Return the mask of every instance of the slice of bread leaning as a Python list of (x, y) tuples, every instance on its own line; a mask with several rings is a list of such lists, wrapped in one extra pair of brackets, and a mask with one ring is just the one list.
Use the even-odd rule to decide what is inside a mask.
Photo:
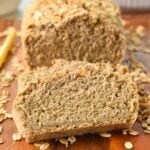
[(123, 129), (131, 127), (137, 118), (139, 102), (138, 101), (138, 97), (137, 88), (130, 75), (126, 67), (118, 65), (113, 67), (109, 64), (93, 64), (85, 62), (75, 61), (70, 62), (63, 60), (56, 60), (54, 65), (50, 69), (43, 68), (26, 72), (21, 75), (18, 80), (19, 87), (17, 96), (13, 104), (13, 116), (19, 132), (30, 143), (46, 139), (57, 138), (74, 135), (80, 135), (90, 133), (108, 132), (109, 131)]

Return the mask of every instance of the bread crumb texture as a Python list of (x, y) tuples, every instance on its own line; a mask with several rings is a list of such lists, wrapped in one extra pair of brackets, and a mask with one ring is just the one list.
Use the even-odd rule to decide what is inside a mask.
[[(19, 85), (18, 93), (13, 105), (13, 116), (19, 131), (29, 142), (49, 138), (57, 138), (79, 134), (98, 132), (103, 132), (116, 129), (129, 128), (136, 121), (138, 110), (138, 98), (137, 89), (126, 67), (118, 65), (114, 67), (109, 64), (93, 64), (85, 62), (76, 61), (68, 62), (64, 60), (57, 60), (50, 69), (43, 68), (36, 70), (26, 72), (21, 75), (18, 81)], [(63, 129), (63, 134), (60, 133)]]
[(119, 7), (114, 4), (111, 0), (58, 0), (38, 0), (33, 3), (27, 10), (25, 16), (23, 20), (22, 31), (22, 40), (26, 63), (32, 68), (39, 66), (49, 66), (53, 63), (50, 62), (55, 58), (57, 59), (61, 58), (69, 60), (81, 60), (91, 62), (106, 62), (108, 61), (114, 64), (116, 64), (122, 61), (125, 51), (126, 40), (122, 26)]

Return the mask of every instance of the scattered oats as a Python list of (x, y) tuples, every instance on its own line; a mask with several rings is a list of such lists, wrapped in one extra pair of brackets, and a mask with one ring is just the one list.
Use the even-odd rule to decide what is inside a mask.
[(3, 105), (7, 103), (7, 99), (6, 98), (8, 97), (0, 97), (0, 107), (1, 109), (5, 106)]
[(136, 29), (136, 31), (135, 31), (137, 34), (138, 35), (141, 37), (143, 37), (145, 34), (145, 28), (141, 25), (139, 25)]
[[(128, 45), (128, 51), (131, 52), (142, 52), (148, 54), (150, 54), (150, 48), (137, 46), (135, 45)], [(138, 42), (140, 42), (139, 40)], [(137, 41), (136, 40), (136, 42), (137, 42)]]
[(64, 138), (60, 138), (62, 139), (58, 139), (60, 143), (65, 145), (67, 149), (68, 145), (68, 140)]
[(130, 142), (125, 142), (124, 146), (126, 147), (124, 148), (131, 150), (129, 149), (133, 149), (133, 144)]
[(4, 100), (8, 97), (6, 96), (2, 96), (1, 98), (0, 96), (0, 101)]
[(0, 144), (3, 144), (4, 142), (2, 138), (0, 138)]
[(2, 82), (1, 87), (6, 88), (4, 87), (9, 87), (10, 85), (10, 83), (3, 83)]
[(139, 68), (144, 71), (146, 71), (146, 70), (143, 64), (135, 57), (135, 53), (133, 52), (140, 52), (150, 54), (150, 50), (148, 42), (149, 41), (143, 38), (145, 35), (145, 30), (143, 26), (141, 25), (139, 26), (135, 29), (135, 28), (126, 29), (125, 34), (126, 32), (127, 43), (127, 47), (128, 63), (129, 67), (131, 70), (132, 71), (137, 70), (135, 69)]
[(144, 122), (141, 123), (143, 124), (141, 124), (143, 128), (146, 128), (147, 126), (148, 125)]
[(42, 145), (39, 143), (34, 143), (34, 146), (39, 147)]
[(137, 84), (138, 91), (139, 97), (139, 106), (138, 121), (141, 122), (141, 126), (144, 128), (146, 128), (150, 122), (150, 120), (148, 119), (150, 115), (150, 89), (149, 91), (150, 83), (150, 74), (145, 72), (144, 70), (140, 69), (136, 69), (136, 70), (131, 72), (131, 74), (133, 78), (133, 79)]
[(122, 134), (125, 135), (127, 135), (127, 131), (126, 130), (122, 130)]
[(130, 131), (129, 132), (130, 135), (135, 135), (133, 136), (139, 135), (139, 132), (137, 131), (132, 130)]
[(0, 86), (5, 87), (9, 86), (10, 85), (10, 81), (11, 83), (14, 79), (14, 76), (12, 72), (1, 71), (0, 74)]
[(146, 121), (146, 123), (150, 125), (150, 116)]
[(6, 119), (5, 115), (1, 115), (0, 113), (0, 123), (4, 121), (5, 119), (6, 121)]
[(129, 133), (131, 135), (138, 135), (139, 133), (139, 132), (134, 130), (131, 128), (123, 130), (122, 129), (122, 134), (125, 135), (127, 135)]
[(76, 137), (72, 136), (70, 137), (68, 137), (68, 140), (72, 145), (75, 141), (76, 143)]
[(102, 137), (108, 138), (111, 137), (111, 133), (100, 133), (99, 135)]
[(5, 77), (4, 75), (4, 80), (7, 82), (11, 82), (14, 78), (13, 74), (10, 72), (6, 72)]
[(3, 132), (3, 128), (4, 127), (0, 126), (0, 134)]
[(133, 71), (134, 71), (138, 68), (144, 71), (146, 71), (146, 69), (144, 65), (140, 62), (139, 62), (135, 56), (130, 53), (127, 55), (129, 55), (129, 59), (131, 63), (130, 65), (130, 69)]
[(6, 110), (3, 108), (1, 108), (0, 111), (0, 115), (5, 115), (6, 114)]
[(41, 144), (39, 148), (41, 149), (39, 150), (47, 150), (49, 147), (49, 143), (43, 143), (45, 144)]
[(2, 93), (3, 98), (4, 97), (8, 97), (9, 95), (9, 94), (8, 90), (3, 90)]
[(150, 131), (148, 130), (144, 130), (144, 133), (149, 134), (150, 134)]
[(143, 48), (142, 51), (143, 52), (147, 54), (150, 54), (150, 48)]
[(5, 114), (6, 118), (11, 119), (13, 118), (11, 113), (7, 113)]
[(150, 126), (147, 126), (146, 129), (150, 131)]
[(5, 117), (6, 112), (7, 111), (3, 109), (5, 108), (0, 108), (0, 123), (2, 123), (5, 119), (6, 121), (6, 115)]
[[(145, 28), (141, 25), (140, 25), (136, 28), (132, 28), (128, 29), (125, 31), (127, 39), (127, 54), (128, 60), (127, 58), (127, 63), (131, 72), (133, 79), (137, 84), (139, 96), (139, 107), (138, 120), (141, 124), (141, 125), (146, 131), (147, 133), (149, 128), (147, 130), (148, 125), (150, 125), (150, 89), (149, 91), (150, 83), (150, 73), (147, 72), (147, 70), (143, 64), (137, 59), (135, 51), (136, 52), (141, 52), (146, 54), (150, 54), (150, 40), (146, 38), (144, 38), (146, 34), (146, 32)], [(131, 131), (130, 133), (132, 134)]]
[(34, 143), (34, 146), (39, 147), (46, 142), (41, 141), (43, 142)]
[(140, 45), (141, 44), (141, 40), (138, 36), (134, 35), (130, 37), (131, 42), (137, 45)]
[(21, 135), (19, 133), (15, 133), (12, 135), (12, 139), (15, 141), (17, 141), (21, 140)]

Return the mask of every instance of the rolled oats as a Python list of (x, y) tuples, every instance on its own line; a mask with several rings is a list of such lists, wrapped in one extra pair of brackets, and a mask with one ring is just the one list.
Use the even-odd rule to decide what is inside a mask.
[(128, 133), (126, 130), (122, 130), (122, 133), (123, 135), (127, 135)]
[(17, 141), (21, 140), (21, 135), (19, 133), (15, 133), (12, 135), (12, 139), (15, 141)]
[(3, 144), (4, 142), (4, 141), (1, 137), (0, 139), (0, 144)]
[(76, 143), (76, 138), (73, 136), (69, 137), (68, 136), (68, 140), (72, 145), (75, 141)]
[(133, 136), (139, 135), (139, 132), (137, 131), (132, 130), (130, 131), (129, 132), (130, 135), (135, 135)]
[(150, 131), (150, 126), (147, 126), (146, 129)]
[(60, 143), (65, 145), (67, 149), (68, 145), (68, 140), (64, 138), (63, 138), (59, 139), (59, 141)]
[(124, 142), (126, 143), (124, 144), (126, 149), (128, 150), (132, 150), (134, 146), (133, 145), (131, 142), (127, 141), (128, 142)]
[(147, 117), (146, 123), (150, 125), (150, 116), (148, 119)]
[(11, 113), (7, 113), (5, 114), (6, 118), (11, 119), (13, 118)]
[(5, 119), (6, 121), (6, 116), (4, 115), (0, 115), (0, 123), (4, 121)]
[(147, 126), (148, 125), (144, 122), (141, 124), (143, 128), (146, 128)]
[(111, 133), (100, 133), (99, 135), (102, 137), (108, 138), (111, 137)]
[(149, 134), (150, 134), (150, 130), (144, 130), (144, 133)]
[(49, 147), (49, 143), (43, 143), (45, 144), (41, 144), (39, 148), (41, 149), (39, 150), (47, 150)]
[(3, 129), (2, 125), (1, 127), (0, 125), (0, 135), (2, 133)]
[(135, 31), (138, 36), (141, 37), (145, 36), (145, 30), (144, 26), (140, 25), (136, 28), (136, 30)]

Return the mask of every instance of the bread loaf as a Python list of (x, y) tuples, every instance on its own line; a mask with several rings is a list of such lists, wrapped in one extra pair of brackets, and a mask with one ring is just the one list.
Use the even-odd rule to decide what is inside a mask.
[(26, 11), (25, 16), (23, 20), (22, 31), (22, 40), (25, 57), (26, 62), (30, 68), (34, 68), (38, 66), (50, 66), (53, 59), (56, 58), (56, 59), (61, 58), (69, 60), (81, 60), (95, 63), (96, 62), (110, 62), (116, 64), (121, 62), (125, 52), (125, 37), (123, 33), (119, 8), (109, 0), (38, 0), (33, 3)]
[(126, 68), (122, 66), (118, 65), (114, 67), (109, 64), (93, 64), (85, 62), (68, 62), (63, 60), (59, 60), (49, 69), (43, 68), (26, 72), (21, 75), (18, 81), (19, 85), (17, 97), (13, 103), (13, 117), (19, 131), (22, 136), (25, 137), (28, 142), (33, 142), (46, 139), (57, 138), (74, 135), (81, 135), (87, 133), (91, 133), (104, 132), (121, 129), (130, 128), (136, 120), (138, 112), (138, 104), (139, 106), (137, 90), (136, 86)]

